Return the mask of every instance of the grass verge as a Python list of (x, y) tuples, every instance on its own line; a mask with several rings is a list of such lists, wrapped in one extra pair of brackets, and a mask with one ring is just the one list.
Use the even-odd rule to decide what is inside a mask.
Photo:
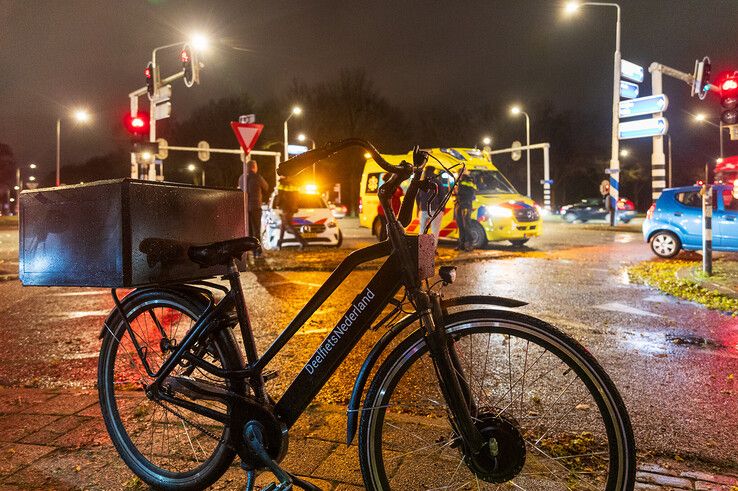
[(708, 279), (699, 270), (700, 262), (681, 260), (672, 260), (668, 261), (645, 261), (628, 268), (628, 275), (632, 282), (648, 285), (659, 289), (666, 293), (679, 298), (700, 303), (709, 308), (726, 312), (738, 317), (738, 298), (728, 293), (720, 291), (717, 287), (735, 283), (738, 278), (735, 265), (727, 263), (715, 262), (714, 267), (714, 275)]

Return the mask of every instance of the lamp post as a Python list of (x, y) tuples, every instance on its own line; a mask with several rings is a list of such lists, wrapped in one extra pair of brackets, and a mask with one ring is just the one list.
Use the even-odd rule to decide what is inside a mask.
[(530, 199), (531, 195), (531, 173), (530, 150), (530, 118), (527, 112), (523, 111), (520, 106), (515, 105), (511, 108), (510, 112), (514, 115), (523, 114), (526, 119), (526, 146), (528, 147), (526, 150), (527, 166), (527, 195)]
[(288, 116), (284, 122), (284, 160), (289, 159), (288, 148), (289, 143), (288, 142), (288, 122), (292, 116), (302, 114), (302, 108), (299, 106), (294, 106)]
[(618, 3), (588, 2), (569, 2), (565, 8), (566, 13), (573, 14), (582, 6), (593, 6), (612, 7), (616, 8), (617, 15), (616, 22), (616, 37), (614, 57), (613, 90), (612, 110), (611, 157), (609, 170), (610, 182), (610, 225), (614, 227), (615, 221), (615, 207), (619, 197), (619, 141), (618, 136), (619, 114), (619, 103), (620, 95), (619, 90), (621, 70), (621, 55), (620, 51), (621, 31), (621, 9)]
[[(194, 174), (197, 170), (197, 166), (194, 164), (189, 164), (187, 168), (187, 170), (193, 173), (193, 184), (195, 184), (194, 175)], [(205, 171), (204, 166), (203, 166), (201, 174), (201, 186), (205, 187)]]
[(723, 139), (723, 124), (721, 119), (720, 124), (716, 124), (709, 120), (704, 113), (699, 113), (694, 116), (694, 121), (701, 123), (705, 123), (719, 129), (720, 158), (724, 158)]
[[(312, 139), (307, 137), (304, 133), (300, 133), (297, 137), (298, 141), (302, 143), (306, 142), (310, 142), (311, 146), (311, 150), (314, 150), (316, 147), (315, 141)], [(313, 163), (312, 168), (313, 179), (313, 183), (315, 183), (316, 177), (316, 165), (317, 164)]]
[[(21, 173), (21, 169), (19, 166), (16, 170), (16, 184), (14, 185), (15, 197), (10, 199), (11, 202), (14, 202), (14, 210), (17, 216), (19, 209), (19, 200), (20, 194), (23, 188), (23, 183)], [(35, 163), (31, 162), (28, 166), (29, 169), (34, 170), (38, 167)], [(36, 178), (32, 175), (30, 175), (28, 180), (34, 182)]]
[[(58, 118), (56, 122), (56, 178), (55, 183), (56, 187), (60, 186), (60, 147), (61, 125), (61, 118)], [(79, 123), (85, 123), (90, 120), (90, 116), (89, 112), (83, 109), (77, 109), (72, 114), (72, 118)]]

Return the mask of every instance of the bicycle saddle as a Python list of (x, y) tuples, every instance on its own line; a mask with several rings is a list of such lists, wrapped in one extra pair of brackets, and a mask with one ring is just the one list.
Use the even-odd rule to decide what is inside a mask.
[(188, 255), (191, 260), (203, 267), (208, 267), (216, 265), (227, 265), (231, 259), (241, 259), (243, 253), (253, 250), (260, 250), (261, 246), (259, 240), (253, 237), (242, 237), (240, 238), (223, 241), (197, 246), (191, 246), (188, 250)]

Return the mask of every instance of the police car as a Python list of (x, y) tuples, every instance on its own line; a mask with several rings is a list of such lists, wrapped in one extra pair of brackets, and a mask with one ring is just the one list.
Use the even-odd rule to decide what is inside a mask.
[[(298, 211), (293, 215), (292, 225), (301, 233), (301, 237), (310, 245), (320, 245), (340, 247), (344, 238), (330, 207), (320, 194), (316, 192), (303, 190), (298, 197)], [(270, 206), (264, 211), (262, 221), (262, 247), (268, 250), (277, 249), (280, 234), (282, 214), (280, 210), (273, 207), (276, 194), (270, 198)], [(301, 243), (293, 234), (286, 230), (284, 236), (282, 247), (297, 246)]]

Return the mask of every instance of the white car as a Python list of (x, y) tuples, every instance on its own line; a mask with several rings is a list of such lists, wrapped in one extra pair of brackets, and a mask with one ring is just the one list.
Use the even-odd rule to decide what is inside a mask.
[[(343, 239), (342, 233), (334, 216), (331, 209), (320, 194), (300, 193), (298, 200), (298, 211), (294, 214), (292, 223), (295, 228), (300, 231), (302, 238), (310, 245), (322, 245), (340, 247)], [(273, 196), (270, 202), (270, 207), (264, 211), (262, 221), (262, 246), (268, 250), (278, 249), (282, 215), (281, 210), (272, 207), (275, 197)], [(299, 241), (286, 229), (283, 241), (283, 247), (292, 246), (299, 246)]]

